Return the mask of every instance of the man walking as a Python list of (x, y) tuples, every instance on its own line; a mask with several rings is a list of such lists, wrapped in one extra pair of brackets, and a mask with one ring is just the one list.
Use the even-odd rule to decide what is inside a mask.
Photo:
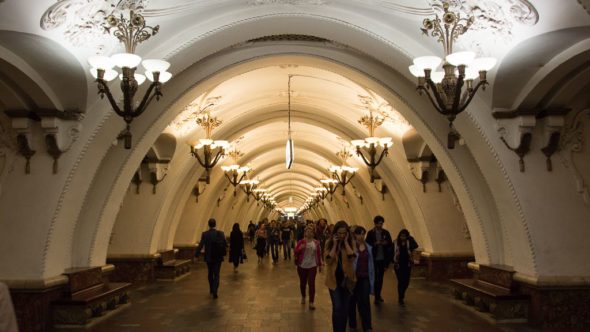
[(366, 238), (366, 242), (373, 248), (372, 251), (375, 271), (374, 292), (375, 297), (373, 301), (377, 304), (384, 301), (381, 295), (384, 273), (388, 265), (391, 260), (392, 246), (393, 245), (391, 235), (387, 230), (383, 229), (384, 219), (383, 217), (378, 215), (374, 219), (374, 223), (375, 227), (368, 232)]
[(210, 289), (210, 294), (216, 299), (218, 298), (217, 291), (218, 291), (220, 276), (220, 267), (226, 253), (227, 243), (224, 233), (215, 229), (216, 225), (216, 220), (212, 218), (208, 221), (209, 230), (202, 233), (202, 237), (197, 249), (195, 256), (198, 259), (200, 253), (203, 247), (205, 248), (205, 262), (207, 263), (208, 271), (208, 278)]

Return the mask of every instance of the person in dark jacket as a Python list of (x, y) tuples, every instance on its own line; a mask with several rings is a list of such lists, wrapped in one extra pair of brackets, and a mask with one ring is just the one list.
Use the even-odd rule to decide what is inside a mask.
[(399, 233), (396, 240), (394, 242), (394, 253), (393, 260), (395, 273), (398, 280), (398, 302), (400, 306), (405, 306), (404, 297), (405, 299), (405, 293), (409, 285), (410, 280), (411, 268), (413, 264), (412, 251), (418, 247), (418, 245), (414, 238), (412, 237), (407, 229), (402, 229)]
[(239, 227), (239, 223), (235, 223), (230, 234), (230, 244), (229, 257), (229, 261), (233, 263), (234, 267), (234, 273), (236, 273), (244, 252), (244, 238), (242, 233)]
[(387, 230), (383, 229), (384, 218), (379, 215), (374, 218), (374, 223), (375, 227), (368, 232), (366, 237), (366, 241), (372, 248), (375, 272), (374, 291), (374, 301), (376, 305), (384, 301), (381, 295), (384, 274), (391, 259), (393, 247), (391, 234)]
[(204, 246), (205, 250), (204, 254), (208, 269), (208, 279), (210, 287), (210, 293), (213, 297), (217, 300), (218, 296), (219, 279), (221, 264), (226, 253), (220, 255), (215, 253), (215, 250), (213, 249), (214, 243), (217, 239), (223, 239), (225, 249), (227, 246), (227, 242), (224, 233), (215, 229), (216, 225), (216, 220), (212, 218), (208, 222), (209, 230), (202, 233), (201, 240), (198, 246), (195, 254), (195, 258), (198, 259), (200, 253)]

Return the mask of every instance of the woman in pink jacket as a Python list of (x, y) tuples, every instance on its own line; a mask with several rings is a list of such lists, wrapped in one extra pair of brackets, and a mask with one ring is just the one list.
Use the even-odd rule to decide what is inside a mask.
[(322, 260), (320, 243), (314, 239), (315, 229), (313, 225), (308, 225), (305, 229), (304, 238), (298, 241), (294, 251), (295, 255), (300, 284), (302, 299), (301, 304), (305, 303), (306, 284), (309, 284), (309, 309), (314, 311), (315, 279), (318, 269), (321, 271)]

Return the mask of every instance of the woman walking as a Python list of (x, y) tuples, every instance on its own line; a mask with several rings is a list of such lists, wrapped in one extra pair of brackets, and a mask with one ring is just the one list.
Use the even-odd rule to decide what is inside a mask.
[(256, 233), (256, 250), (258, 258), (258, 264), (262, 263), (262, 260), (266, 252), (266, 224), (262, 223), (260, 227)]
[(243, 254), (244, 250), (244, 241), (243, 234), (240, 229), (238, 223), (235, 223), (230, 234), (230, 246), (229, 261), (233, 263), (234, 267), (234, 273), (237, 273), (237, 269)]
[(315, 310), (314, 302), (315, 292), (315, 279), (318, 268), (321, 272), (322, 261), (321, 260), (321, 250), (320, 243), (314, 239), (314, 226), (309, 225), (305, 228), (304, 237), (297, 244), (294, 251), (300, 283), (300, 287), (302, 298), (301, 303), (305, 305), (306, 283), (309, 288), (309, 310)]
[(404, 300), (406, 291), (409, 286), (411, 270), (411, 267), (413, 263), (412, 256), (412, 251), (418, 247), (418, 245), (407, 229), (402, 229), (399, 233), (397, 239), (393, 242), (394, 246), (394, 256), (393, 260), (395, 273), (398, 280), (398, 302), (400, 306), (405, 306)]
[(366, 230), (361, 226), (356, 226), (353, 232), (357, 248), (356, 252), (357, 256), (353, 264), (357, 281), (351, 299), (349, 310), (349, 325), (351, 329), (356, 329), (357, 323), (356, 311), (357, 305), (361, 320), (363, 331), (372, 331), (370, 301), (370, 294), (374, 294), (375, 271), (372, 252), (372, 248), (365, 240), (365, 236)]
[(326, 266), (326, 279), (325, 283), (328, 288), (332, 302), (332, 317), (333, 331), (338, 332), (345, 332), (348, 314), (348, 310), (351, 294), (355, 288), (356, 280), (353, 264), (356, 257), (356, 249), (347, 225), (346, 221), (339, 221), (335, 224), (331, 238), (329, 238), (326, 244), (326, 248), (327, 254), (325, 258)]

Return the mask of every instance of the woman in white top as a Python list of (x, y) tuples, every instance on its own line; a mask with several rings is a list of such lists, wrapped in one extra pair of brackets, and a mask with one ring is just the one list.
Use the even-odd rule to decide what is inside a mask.
[(305, 304), (306, 283), (309, 287), (309, 309), (314, 311), (315, 279), (317, 273), (317, 269), (321, 270), (322, 260), (320, 243), (314, 239), (315, 229), (313, 225), (308, 225), (305, 229), (305, 235), (303, 239), (299, 240), (294, 250), (298, 273), (300, 281), (300, 286), (302, 298), (301, 304)]

